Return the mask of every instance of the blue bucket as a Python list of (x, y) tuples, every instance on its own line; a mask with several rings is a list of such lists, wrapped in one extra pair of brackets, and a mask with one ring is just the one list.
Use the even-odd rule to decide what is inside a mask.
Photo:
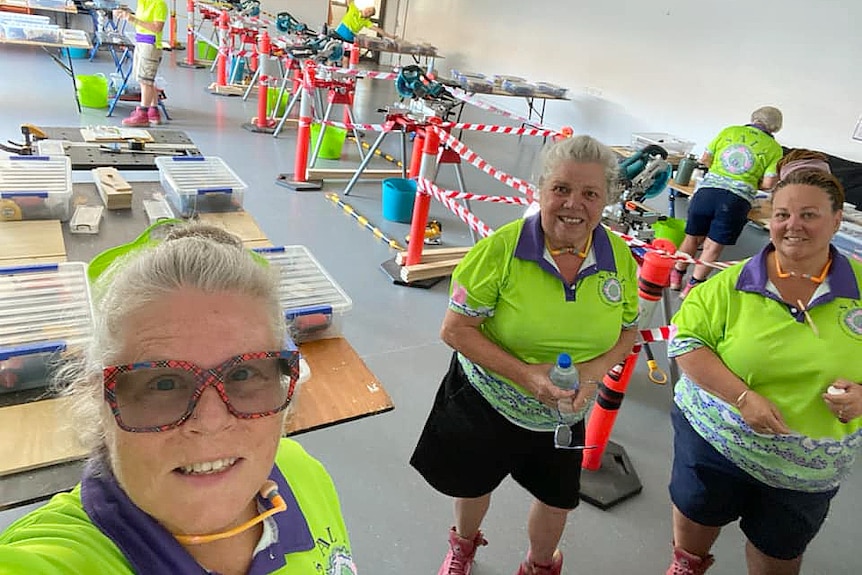
[(382, 213), (384, 219), (397, 222), (406, 223), (410, 223), (412, 219), (415, 196), (417, 191), (417, 184), (415, 180), (399, 178), (389, 178), (382, 181), (382, 202), (383, 206)]

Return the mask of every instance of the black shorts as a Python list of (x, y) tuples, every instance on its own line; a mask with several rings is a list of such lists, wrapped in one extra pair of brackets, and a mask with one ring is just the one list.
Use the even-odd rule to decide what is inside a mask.
[(699, 189), (694, 195), (689, 203), (685, 231), (687, 235), (702, 237), (706, 236), (715, 242), (722, 245), (735, 245), (748, 220), (748, 216), (751, 206), (747, 200), (729, 191), (719, 188), (704, 187)]
[[(473, 498), (489, 494), (509, 475), (537, 499), (549, 506), (564, 509), (573, 509), (578, 506), (582, 457), (582, 451), (558, 449), (554, 447), (553, 432), (532, 431), (513, 424), (501, 415), (469, 384), (457, 358), (454, 353), (448, 372), (443, 379), (430, 414), (410, 461), (431, 486), (450, 497)], [(582, 421), (572, 426), (573, 445), (584, 445), (585, 427)]]
[(770, 487), (746, 473), (717, 451), (694, 430), (675, 404), (670, 412), (674, 431), (674, 456), (670, 486), (671, 500), (683, 515), (701, 525), (721, 527), (739, 519), (741, 529), (751, 543), (767, 556), (784, 560), (790, 560), (800, 556), (821, 528), (837, 490), (813, 493)]

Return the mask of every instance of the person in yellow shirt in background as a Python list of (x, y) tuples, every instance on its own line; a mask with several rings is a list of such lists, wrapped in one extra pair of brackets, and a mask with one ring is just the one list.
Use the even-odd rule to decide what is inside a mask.
[(396, 35), (388, 33), (380, 27), (374, 25), (371, 19), (376, 13), (376, 8), (373, 6), (369, 6), (359, 9), (353, 0), (348, 0), (347, 11), (334, 33), (346, 42), (353, 42), (356, 35), (364, 29), (368, 28), (380, 35), (386, 38), (393, 39), (397, 39)]
[(133, 14), (127, 6), (114, 11), (115, 18), (126, 20), (136, 27), (133, 70), (135, 79), (141, 84), (141, 103), (130, 116), (122, 121), (123, 125), (134, 127), (145, 127), (161, 125), (162, 121), (158, 108), (158, 91), (155, 85), (155, 80), (162, 54), (162, 32), (168, 16), (168, 7), (165, 0), (138, 0), (137, 8)]

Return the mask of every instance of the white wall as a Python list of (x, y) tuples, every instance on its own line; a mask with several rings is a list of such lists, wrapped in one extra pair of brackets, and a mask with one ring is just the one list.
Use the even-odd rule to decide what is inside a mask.
[(554, 126), (568, 125), (612, 144), (628, 143), (632, 131), (667, 132), (696, 142), (697, 153), (723, 126), (746, 122), (751, 111), (761, 105), (777, 105), (785, 114), (785, 127), (777, 136), (783, 145), (813, 148), (862, 162), (862, 143), (849, 139), (862, 108), (862, 77), (858, 67), (862, 38), (857, 26), (862, 20), (862, 3), (849, 0), (724, 0), (709, 2), (690, 0), (388, 0), (386, 29), (395, 28), (395, 14), (406, 15), (406, 35), (403, 29), (404, 17), (399, 17), (397, 32), (410, 40), (426, 40), (437, 46), (444, 57), (437, 69), (446, 74), (453, 67), (477, 72), (519, 75), (535, 81), (549, 81), (569, 88), (572, 102), (550, 102), (545, 123)]

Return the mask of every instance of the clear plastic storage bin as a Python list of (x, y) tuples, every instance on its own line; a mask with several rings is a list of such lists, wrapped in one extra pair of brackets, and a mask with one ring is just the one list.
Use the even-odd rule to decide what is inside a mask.
[(341, 335), (344, 316), (352, 307), (352, 300), (303, 245), (281, 247), (257, 248), (253, 250), (268, 260), (270, 264), (278, 268), (280, 280), (279, 295), (290, 335), (298, 343), (312, 340), (336, 337)]
[(10, 156), (0, 159), (0, 220), (58, 219), (64, 221), (68, 220), (71, 216), (72, 184), (70, 159), (65, 156)]
[(0, 394), (44, 387), (48, 384), (52, 370), (58, 363), (63, 352), (88, 343), (93, 333), (93, 321), (89, 288), (83, 262), (64, 263), (28, 266), (0, 267)]
[(849, 257), (862, 261), (862, 225), (844, 221), (841, 225), (838, 232), (833, 236), (832, 242), (836, 248)]
[(158, 157), (154, 160), (159, 170), (161, 183), (167, 194), (168, 199), (182, 217), (190, 217), (196, 213), (238, 211), (242, 209), (243, 199), (247, 186), (219, 157), (177, 156), (175, 157)]

